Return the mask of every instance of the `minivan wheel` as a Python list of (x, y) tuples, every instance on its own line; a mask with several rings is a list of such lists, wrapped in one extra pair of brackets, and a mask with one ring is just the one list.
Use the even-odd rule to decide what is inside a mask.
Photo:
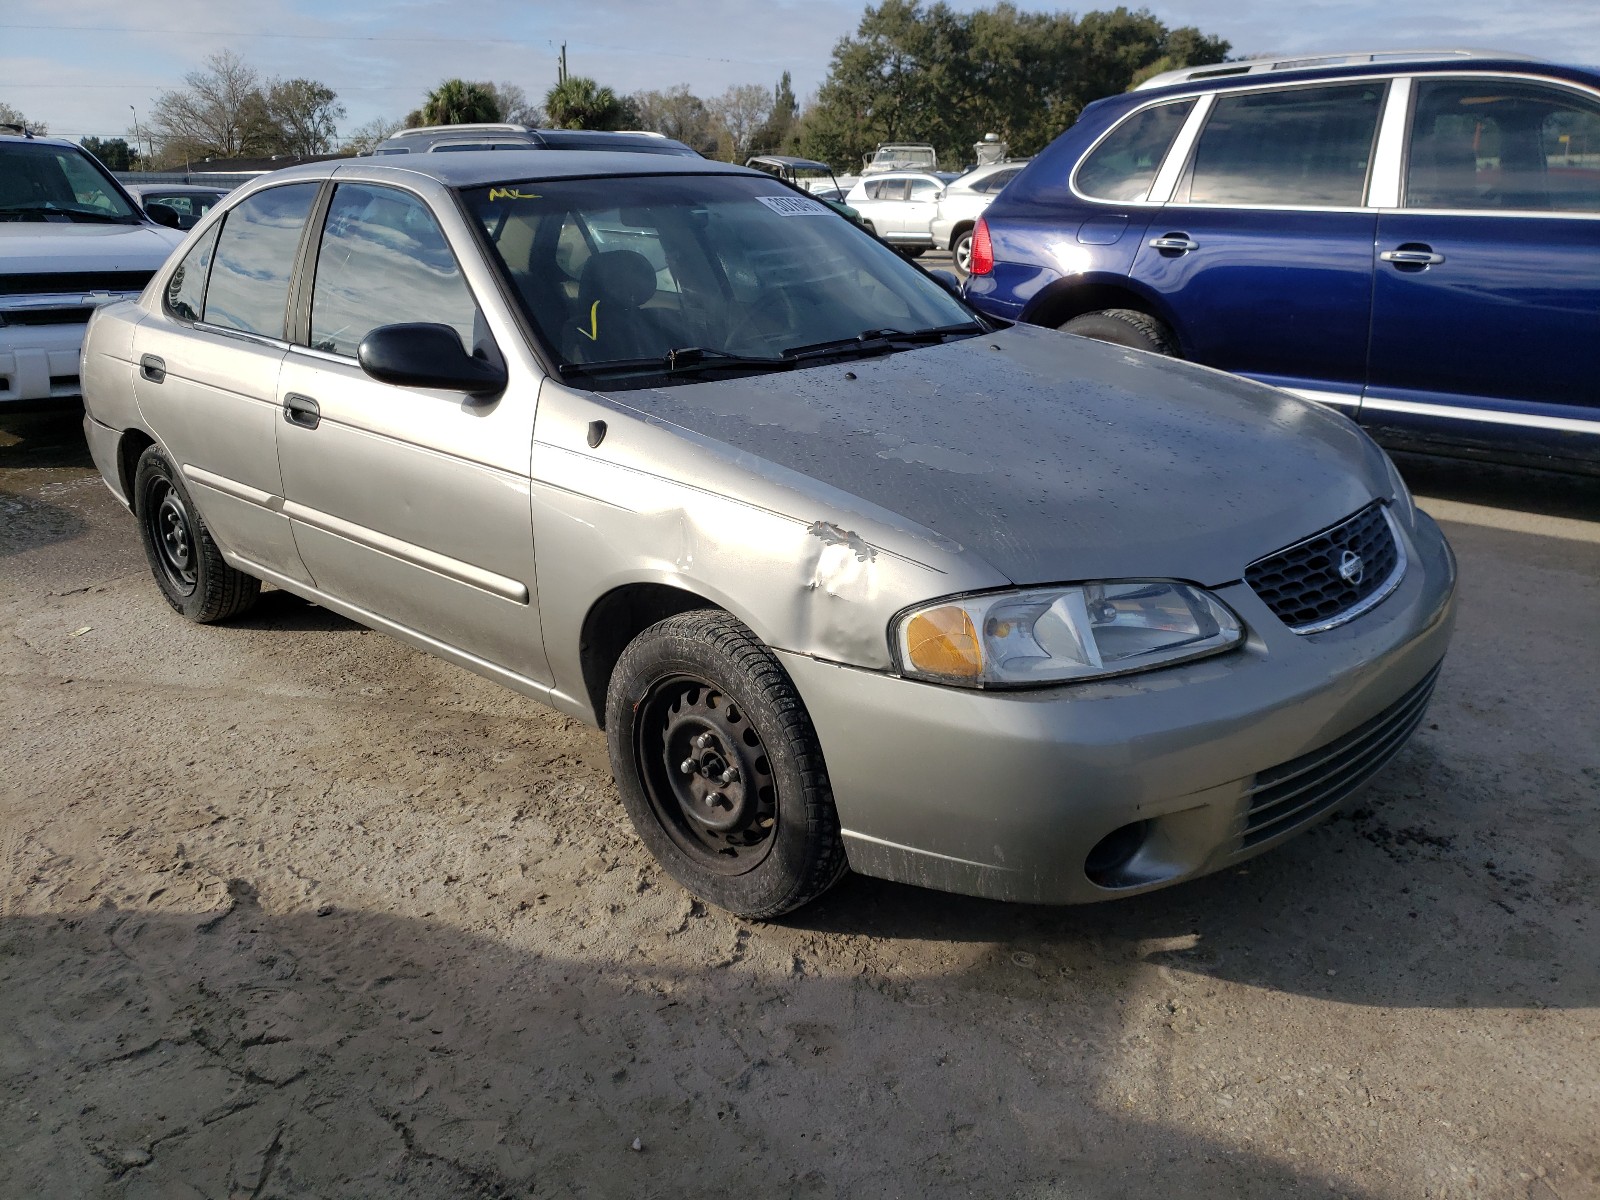
[(148, 446), (137, 462), (134, 485), (135, 511), (146, 556), (158, 586), (171, 607), (190, 620), (202, 623), (218, 622), (244, 613), (257, 601), (261, 582), (229, 566), (211, 537), (177, 470), (158, 446)]
[(956, 267), (964, 273), (970, 273), (973, 236), (973, 231), (969, 229), (963, 232), (955, 241), (952, 246), (952, 254)]
[(607, 693), (606, 718), (609, 757), (622, 802), (641, 840), (670, 876), (694, 894), (741, 917), (764, 920), (797, 909), (827, 891), (846, 871), (845, 853), (820, 745), (798, 693), (774, 655), (741, 623), (724, 611), (707, 609), (672, 616), (646, 629), (625, 649), (613, 673)]
[(1178, 347), (1170, 329), (1159, 320), (1142, 312), (1126, 309), (1107, 309), (1078, 316), (1058, 326), (1063, 331), (1126, 347), (1174, 357), (1178, 356)]

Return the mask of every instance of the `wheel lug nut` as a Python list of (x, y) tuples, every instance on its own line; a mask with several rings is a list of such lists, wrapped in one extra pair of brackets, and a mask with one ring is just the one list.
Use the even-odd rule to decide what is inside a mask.
[(698, 749), (703, 750), (709, 747), (712, 741), (710, 733), (703, 733), (694, 739), (693, 745)]
[(719, 780), (722, 784), (730, 784), (734, 782), (739, 778), (737, 770), (730, 767), (721, 773)]
[(687, 758), (680, 763), (680, 772), (686, 775), (692, 775), (695, 771), (696, 765), (693, 759)]
[(712, 792), (707, 797), (707, 802), (714, 807), (723, 807), (727, 806), (727, 801), (725, 796), (720, 792)]

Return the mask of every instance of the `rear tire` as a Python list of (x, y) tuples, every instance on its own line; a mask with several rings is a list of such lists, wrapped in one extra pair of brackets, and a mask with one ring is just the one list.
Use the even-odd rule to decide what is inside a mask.
[(1145, 313), (1128, 309), (1107, 309), (1078, 316), (1058, 326), (1062, 331), (1125, 347), (1179, 358), (1177, 342), (1170, 329), (1159, 320)]
[(799, 908), (827, 891), (847, 870), (844, 848), (819, 740), (797, 692), (775, 656), (741, 623), (723, 610), (701, 609), (670, 617), (643, 631), (622, 653), (607, 689), (606, 721), (609, 756), (622, 802), (640, 839), (670, 876), (694, 894), (741, 917), (765, 920)]
[(914, 246), (899, 246), (894, 248), (906, 259), (915, 259), (921, 257), (926, 251), (928, 247)]
[(148, 563), (165, 599), (180, 615), (199, 623), (212, 623), (238, 616), (253, 606), (259, 595), (260, 581), (229, 566), (213, 540), (180, 475), (158, 445), (147, 446), (137, 463), (134, 485), (135, 511)]
[(973, 239), (973, 230), (968, 229), (957, 237), (951, 247), (952, 254), (955, 265), (963, 273), (970, 273), (972, 247)]

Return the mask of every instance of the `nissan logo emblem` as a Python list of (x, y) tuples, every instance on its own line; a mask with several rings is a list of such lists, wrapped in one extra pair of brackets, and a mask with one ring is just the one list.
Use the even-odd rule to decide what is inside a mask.
[(1355, 585), (1360, 583), (1364, 574), (1364, 566), (1361, 556), (1352, 551), (1347, 549), (1342, 552), (1338, 567), (1338, 574), (1345, 582)]

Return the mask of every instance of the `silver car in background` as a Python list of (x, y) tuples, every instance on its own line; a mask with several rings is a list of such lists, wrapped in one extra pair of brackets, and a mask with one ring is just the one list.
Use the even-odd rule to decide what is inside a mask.
[(543, 151), (333, 161), (276, 173), (242, 188), (206, 217), (141, 298), (99, 312), (85, 347), (86, 434), (105, 481), (133, 511), (157, 585), (175, 610), (194, 621), (220, 621), (248, 609), (265, 580), (604, 728), (619, 793), (636, 832), (669, 873), (697, 895), (750, 918), (774, 917), (817, 897), (848, 868), (889, 879), (1010, 900), (1070, 903), (1134, 894), (1241, 862), (1324, 817), (1396, 753), (1423, 715), (1453, 626), (1454, 561), (1380, 449), (1343, 417), (1260, 384), (1048, 330), (991, 323), (828, 207), (760, 173), (701, 160)]
[(970, 270), (973, 231), (980, 216), (994, 198), (1027, 164), (1028, 159), (1004, 161), (980, 166), (948, 184), (940, 194), (930, 226), (930, 234), (935, 248), (949, 250), (958, 269), (964, 274)]

